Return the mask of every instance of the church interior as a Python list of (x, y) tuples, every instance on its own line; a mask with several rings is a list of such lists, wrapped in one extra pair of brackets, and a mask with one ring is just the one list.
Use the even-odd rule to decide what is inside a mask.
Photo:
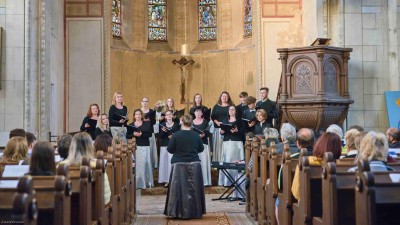
[[(400, 91), (400, 33), (400, 0), (57, 0), (0, 0), (0, 153), (4, 152), (9, 140), (10, 130), (20, 128), (35, 135), (37, 140), (55, 143), (61, 135), (78, 132), (91, 104), (97, 104), (99, 112), (107, 114), (115, 99), (115, 93), (122, 93), (129, 120), (135, 119), (134, 111), (142, 107), (141, 102), (146, 98), (150, 107), (173, 98), (176, 111), (186, 114), (194, 104), (196, 93), (201, 95), (203, 105), (211, 109), (220, 102), (223, 91), (228, 93), (235, 106), (240, 104), (242, 91), (262, 101), (260, 94), (262, 87), (268, 87), (267, 98), (276, 103), (279, 111), (273, 125), (279, 131), (283, 122), (294, 124), (297, 131), (301, 128), (312, 128), (317, 134), (332, 124), (338, 124), (343, 131), (341, 139), (345, 139), (344, 134), (355, 126), (361, 127), (365, 133), (372, 131), (385, 134), (386, 150), (391, 148), (388, 130), (391, 126), (386, 93)], [(79, 215), (79, 224), (270, 224), (368, 224), (398, 224), (388, 219), (382, 223), (376, 222), (393, 212), (393, 204), (400, 208), (400, 174), (374, 174), (368, 165), (355, 161), (335, 162), (331, 153), (324, 155), (317, 167), (311, 161), (291, 158), (289, 148), (276, 146), (265, 139), (258, 140), (247, 137), (242, 146), (246, 164), (255, 157), (252, 170), (246, 168), (245, 176), (250, 180), (246, 192), (246, 203), (240, 206), (238, 201), (214, 201), (226, 188), (217, 185), (218, 169), (212, 169), (213, 183), (205, 188), (207, 212), (203, 220), (169, 220), (163, 213), (167, 189), (157, 184), (155, 189), (135, 190), (135, 173), (130, 173), (136, 145), (134, 140), (115, 145), (115, 153), (106, 149), (93, 157), (101, 160), (103, 164), (74, 168), (57, 168), (57, 174), (66, 175), (66, 180), (59, 181), (67, 190), (72, 180), (87, 172), (87, 182), (93, 182), (93, 189), (84, 201), (90, 202), (104, 191), (104, 186), (95, 187), (96, 179), (120, 177), (122, 188), (110, 180), (111, 192), (110, 203), (117, 208), (118, 216), (102, 201), (85, 216), (71, 210), (70, 215)], [(11, 190), (1, 185), (2, 178), (0, 173), (0, 199), (5, 195), (16, 196), (32, 201), (35, 184), (30, 178), (20, 178), (26, 183)], [(299, 193), (303, 201), (295, 201), (290, 192), (297, 164), (300, 175), (300, 185), (306, 185)], [(11, 220), (0, 212), (0, 218), (36, 225), (36, 219), (26, 214)], [(396, 158), (386, 165), (400, 171), (400, 162)], [(0, 210), (12, 214), (12, 198), (9, 206), (0, 204)], [(110, 168), (122, 167), (119, 175), (106, 171), (111, 160)], [(396, 135), (399, 142), (400, 119), (397, 114)], [(351, 166), (359, 167), (355, 173), (343, 175)], [(354, 198), (349, 209), (344, 207), (346, 199)], [(372, 204), (371, 196), (363, 192), (376, 194), (378, 200)], [(313, 205), (315, 198), (325, 201), (318, 206)], [(307, 184), (307, 179), (317, 180), (318, 185)], [(61, 224), (73, 224), (72, 220), (66, 218)], [(284, 177), (282, 181), (277, 178), (280, 168)], [(397, 177), (398, 182), (389, 182), (391, 177)], [(124, 206), (118, 201), (123, 197), (126, 201)], [(0, 161), (0, 172), (6, 164)], [(41, 180), (45, 186), (51, 183), (47, 180)], [(384, 197), (385, 189), (392, 199)], [(300, 152), (300, 157), (306, 157), (307, 152)], [(281, 202), (279, 207), (275, 205), (276, 198)], [(396, 103), (400, 109), (400, 96)], [(307, 199), (313, 191), (317, 194)]]

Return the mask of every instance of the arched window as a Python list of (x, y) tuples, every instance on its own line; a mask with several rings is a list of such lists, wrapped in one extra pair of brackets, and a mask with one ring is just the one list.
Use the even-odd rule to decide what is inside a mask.
[(251, 37), (252, 35), (252, 0), (244, 0), (244, 37)]
[(151, 41), (167, 41), (167, 9), (166, 0), (148, 0), (148, 40)]
[(217, 8), (216, 1), (218, 0), (199, 0), (199, 40), (202, 41), (207, 41), (216, 40), (217, 34), (216, 32), (217, 28)]
[(113, 36), (116, 37), (121, 37), (121, 0), (113, 0), (112, 11), (112, 21), (113, 23), (112, 28)]

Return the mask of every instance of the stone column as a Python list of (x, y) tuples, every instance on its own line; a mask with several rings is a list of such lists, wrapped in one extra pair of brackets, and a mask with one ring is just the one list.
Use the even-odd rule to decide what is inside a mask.
[(388, 19), (388, 61), (389, 67), (388, 71), (389, 79), (389, 90), (398, 91), (400, 87), (399, 71), (398, 52), (398, 41), (397, 18), (397, 0), (388, 0), (388, 11), (387, 15)]
[(24, 103), (24, 129), (28, 131), (34, 132), (35, 131), (39, 132), (38, 128), (39, 124), (39, 108), (38, 108), (40, 104), (39, 99), (39, 92), (38, 87), (39, 83), (39, 53), (38, 49), (40, 44), (39, 25), (40, 18), (39, 17), (39, 11), (40, 1), (34, 0), (25, 0), (25, 13), (26, 17), (25, 22), (25, 73), (24, 78), (25, 82), (24, 87), (25, 92)]

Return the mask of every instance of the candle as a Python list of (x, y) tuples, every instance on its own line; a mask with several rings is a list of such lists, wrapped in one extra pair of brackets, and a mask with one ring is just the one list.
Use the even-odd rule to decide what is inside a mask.
[(185, 44), (181, 45), (181, 55), (184, 56), (188, 56), (189, 54), (189, 45), (188, 44)]

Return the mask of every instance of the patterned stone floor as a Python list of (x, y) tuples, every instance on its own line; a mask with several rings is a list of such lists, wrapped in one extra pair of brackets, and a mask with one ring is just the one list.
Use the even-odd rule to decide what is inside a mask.
[[(165, 218), (162, 214), (164, 209), (166, 195), (142, 195), (140, 191), (137, 191), (138, 197), (137, 201), (138, 205), (138, 215), (136, 221), (132, 224), (149, 225), (163, 225), (165, 222)], [(251, 218), (249, 218), (245, 212), (245, 205), (239, 205), (239, 202), (237, 201), (230, 202), (225, 200), (219, 201), (212, 201), (212, 199), (217, 198), (221, 195), (219, 194), (206, 194), (206, 209), (207, 213), (216, 212), (224, 212), (228, 217), (232, 225), (253, 225), (255, 224)]]

